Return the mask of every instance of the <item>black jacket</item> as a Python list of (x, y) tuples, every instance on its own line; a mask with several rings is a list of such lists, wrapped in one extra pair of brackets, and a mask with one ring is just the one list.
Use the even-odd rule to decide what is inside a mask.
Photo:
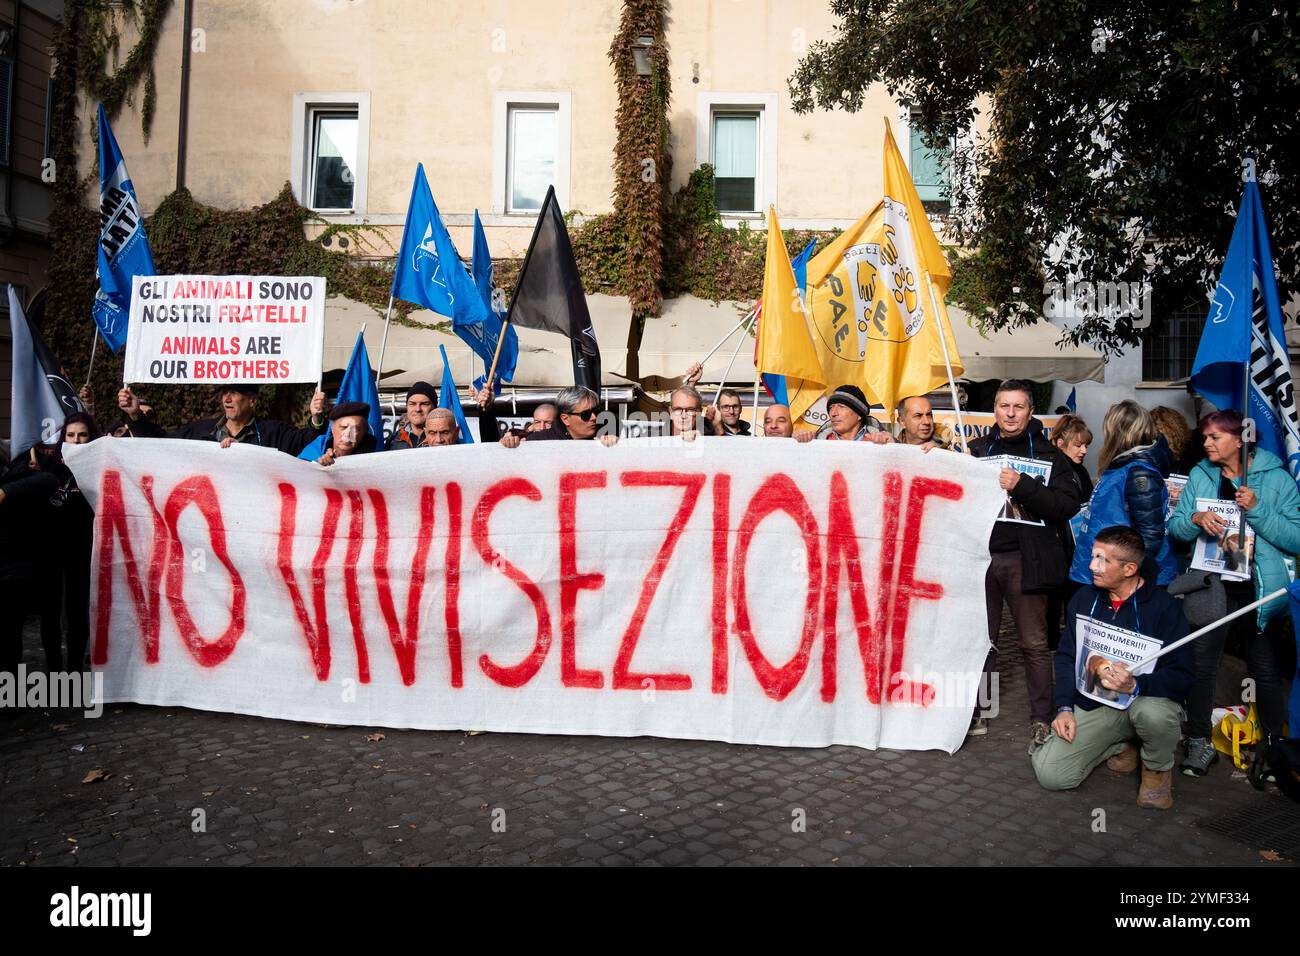
[(0, 488), (6, 495), (0, 506), (0, 580), (15, 582), (37, 582), (45, 574), (44, 563), (48, 552), (43, 543), (52, 536), (49, 525), (50, 497), (58, 490), (59, 481), (55, 474), (30, 469), (26, 454), (3, 468), (0, 478)]
[[(1144, 581), (1136, 594), (1136, 609), (1133, 600), (1127, 601), (1115, 612), (1106, 592), (1091, 585), (1083, 585), (1066, 606), (1065, 628), (1054, 656), (1055, 688), (1054, 707), (1071, 706), (1089, 711), (1103, 705), (1077, 692), (1075, 679), (1077, 620), (1079, 615), (1087, 615), (1101, 622), (1136, 631), (1165, 645), (1186, 636), (1190, 631), (1181, 603), (1156, 584), (1158, 569), (1153, 561), (1146, 559), (1140, 573)], [(1192, 659), (1192, 647), (1190, 643), (1158, 659), (1152, 673), (1137, 677), (1138, 696), (1167, 698), (1183, 704), (1195, 680)]]
[(989, 547), (993, 553), (1020, 552), (1022, 562), (1022, 592), (1030, 593), (1047, 591), (1063, 583), (1067, 577), (1070, 559), (1059, 535), (1059, 524), (1067, 521), (1080, 511), (1083, 495), (1071, 461), (1049, 441), (1037, 419), (1031, 419), (1026, 431), (1014, 438), (1005, 438), (996, 426), (989, 433), (970, 442), (971, 455), (981, 458), (1004, 454), (1048, 462), (1052, 465), (1048, 484), (1024, 474), (1010, 493), (1011, 497), (1024, 506), (1029, 517), (1044, 520), (1043, 526), (1000, 521), (995, 523)]
[[(325, 431), (328, 423), (320, 428), (300, 428), (281, 421), (255, 417), (246, 430), (252, 430), (252, 443), (265, 447), (275, 448), (288, 454), (296, 455)], [(155, 422), (142, 417), (130, 423), (132, 434), (137, 437), (216, 441), (218, 430), (224, 420), (222, 416), (195, 421), (167, 433)]]

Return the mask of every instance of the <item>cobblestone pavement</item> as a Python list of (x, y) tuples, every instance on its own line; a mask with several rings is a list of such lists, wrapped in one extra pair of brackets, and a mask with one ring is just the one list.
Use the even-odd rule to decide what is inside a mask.
[[(1036, 786), (1027, 756), (1027, 708), (1019, 659), (1008, 639), (1000, 716), (986, 737), (970, 740), (956, 755), (849, 748), (789, 749), (649, 738), (574, 737), (384, 730), (382, 741), (366, 739), (377, 728), (325, 726), (174, 708), (113, 704), (99, 720), (70, 711), (26, 711), (0, 722), (0, 865), (217, 864), (635, 864), (1117, 864), (1288, 866), (1290, 861), (1263, 862), (1260, 846), (1243, 845), (1201, 827), (1241, 807), (1286, 799), (1277, 793), (1259, 794), (1222, 760), (1204, 780), (1175, 779), (1175, 809), (1163, 813), (1135, 807), (1136, 781), (1099, 768), (1076, 792), (1049, 793)], [(81, 782), (97, 767), (109, 775), (99, 782)], [(41, 657), (29, 641), (28, 666)]]

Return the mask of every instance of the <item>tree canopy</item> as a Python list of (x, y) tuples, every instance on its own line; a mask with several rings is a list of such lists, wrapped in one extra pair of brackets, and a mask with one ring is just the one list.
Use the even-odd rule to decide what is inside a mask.
[[(994, 327), (1016, 327), (1042, 315), (1045, 284), (1078, 281), (1151, 284), (1155, 329), (1164, 315), (1206, 298), (1225, 254), (1242, 190), (1242, 156), (1255, 156), (1284, 302), (1300, 271), (1300, 51), (1297, 0), (1026, 0), (831, 0), (838, 21), (832, 37), (812, 44), (788, 83), (795, 111), (861, 108), (868, 85), (880, 83), (915, 110), (915, 120), (931, 145), (954, 145), (953, 226), (960, 241), (974, 251), (959, 267), (970, 272), (960, 295)], [(1093, 313), (1072, 330), (1072, 338), (1110, 349), (1136, 342), (1141, 334), (1131, 320)], [(989, 111), (987, 132), (972, 136), (979, 103)]]

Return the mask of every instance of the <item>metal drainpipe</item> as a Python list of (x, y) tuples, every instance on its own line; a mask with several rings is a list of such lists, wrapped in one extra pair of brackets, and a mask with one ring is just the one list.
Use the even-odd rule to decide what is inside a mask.
[(182, 33), (182, 52), (179, 107), (176, 184), (176, 190), (185, 188), (187, 154), (187, 138), (189, 95), (191, 64), (191, 41), (193, 10), (193, 0), (185, 0)]

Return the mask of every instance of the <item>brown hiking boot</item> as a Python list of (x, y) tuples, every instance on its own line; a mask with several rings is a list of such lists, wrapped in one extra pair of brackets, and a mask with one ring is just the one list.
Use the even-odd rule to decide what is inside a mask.
[(1168, 770), (1159, 772), (1142, 767), (1141, 782), (1136, 804), (1143, 808), (1151, 808), (1164, 810), (1172, 807), (1172, 772)]
[(1137, 769), (1139, 752), (1137, 746), (1129, 742), (1121, 752), (1107, 759), (1106, 764), (1107, 768), (1114, 772), (1121, 774), (1128, 774), (1133, 772)]

